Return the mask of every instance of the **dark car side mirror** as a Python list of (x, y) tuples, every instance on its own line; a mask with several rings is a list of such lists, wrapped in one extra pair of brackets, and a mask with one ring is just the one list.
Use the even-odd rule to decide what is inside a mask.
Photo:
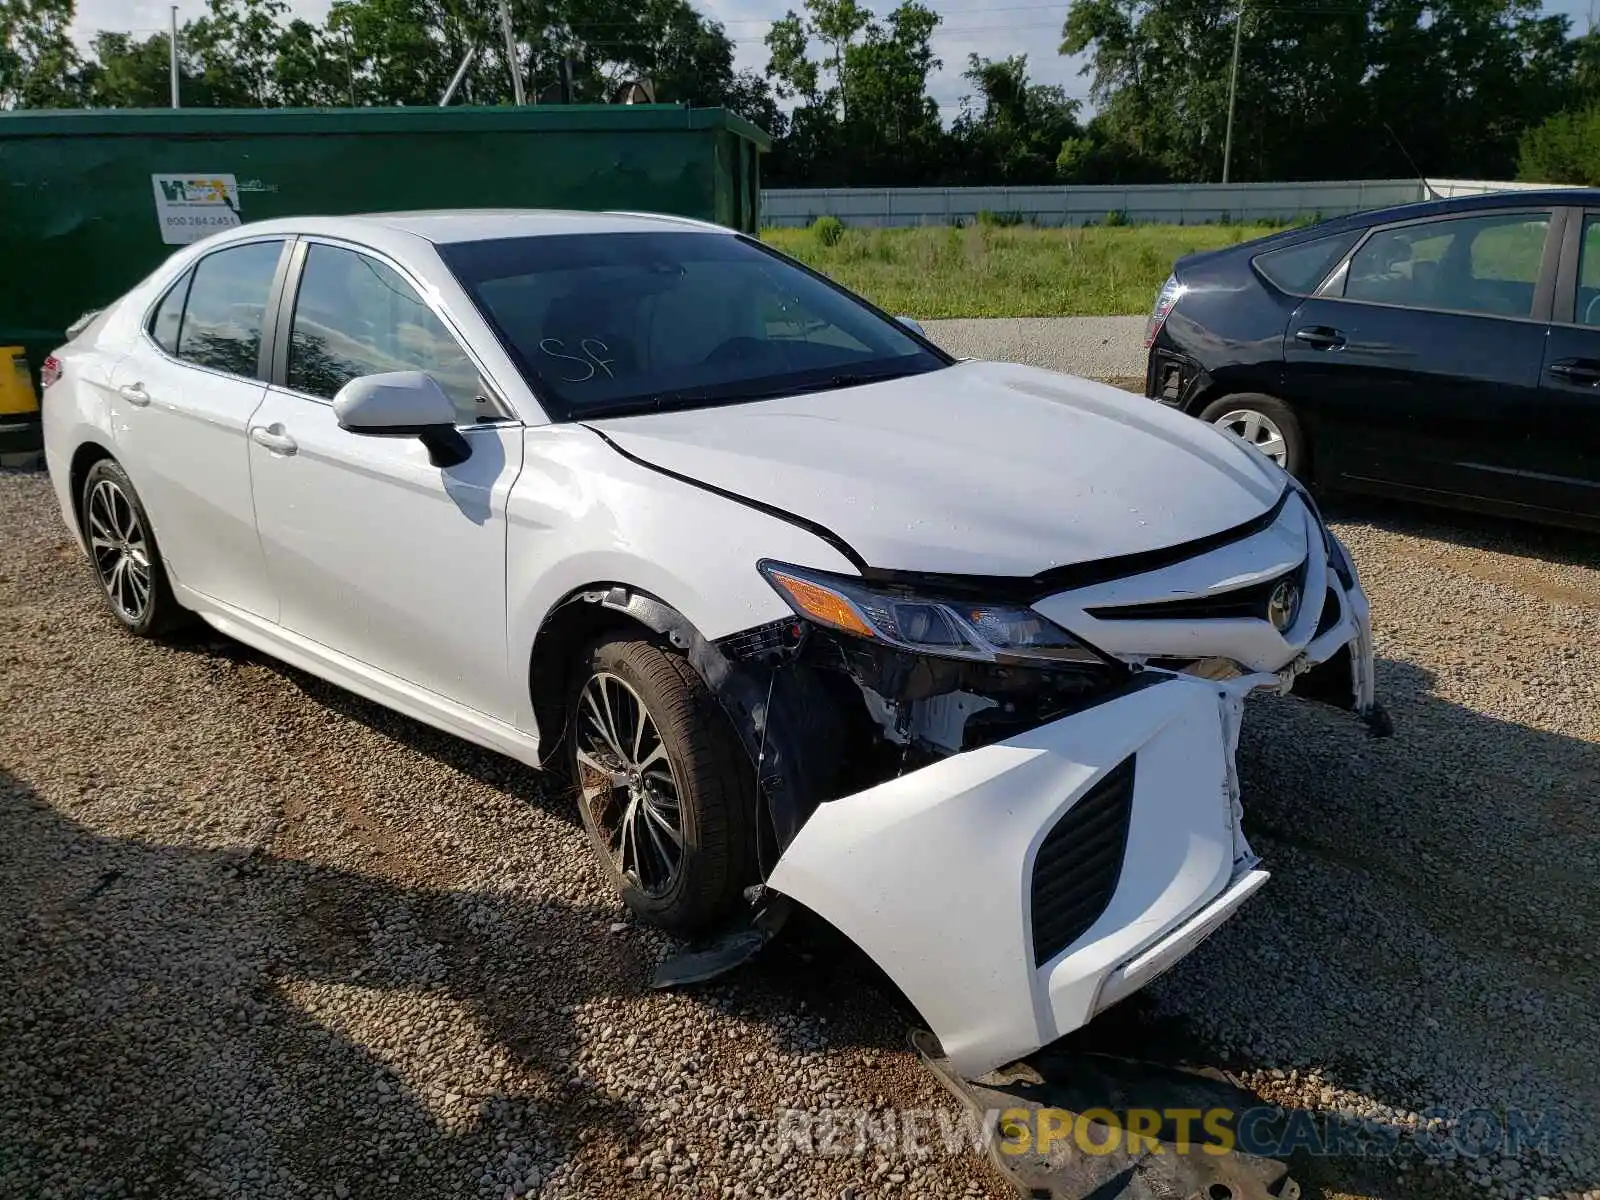
[(456, 427), (456, 406), (432, 377), (418, 370), (364, 375), (346, 383), (334, 397), (333, 408), (340, 427), (351, 433), (364, 436), (417, 437), (429, 451), (431, 464), (441, 468), (454, 467), (471, 456), (471, 445)]

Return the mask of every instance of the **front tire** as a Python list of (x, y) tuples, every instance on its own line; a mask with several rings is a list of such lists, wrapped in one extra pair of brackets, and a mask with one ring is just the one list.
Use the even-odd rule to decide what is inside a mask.
[(1301, 424), (1292, 409), (1282, 401), (1270, 395), (1245, 393), (1226, 396), (1211, 403), (1199, 415), (1199, 419), (1223, 429), (1249, 443), (1297, 478), (1304, 478), (1303, 472), (1308, 464), (1307, 444)]
[(173, 595), (149, 518), (128, 475), (114, 459), (101, 459), (88, 469), (80, 494), (81, 531), (89, 550), (90, 564), (107, 605), (120, 624), (133, 635), (148, 638), (160, 637), (182, 626), (187, 616)]
[(645, 921), (687, 936), (711, 930), (738, 908), (744, 886), (757, 880), (754, 840), (757, 796), (752, 763), (712, 693), (684, 657), (647, 641), (622, 635), (600, 640), (584, 656), (570, 704), (568, 755), (583, 825), (605, 871), (630, 909)]

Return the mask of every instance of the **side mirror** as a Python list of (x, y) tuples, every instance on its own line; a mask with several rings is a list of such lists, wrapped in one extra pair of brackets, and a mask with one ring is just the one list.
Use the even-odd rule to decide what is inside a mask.
[(456, 407), (435, 380), (424, 372), (406, 371), (361, 376), (346, 383), (334, 397), (333, 408), (340, 427), (353, 434), (368, 436), (417, 437), (428, 448), (432, 465), (446, 469), (464, 462), (471, 454), (470, 444), (456, 428)]
[(918, 321), (911, 317), (902, 315), (895, 318), (899, 323), (919, 336), (926, 338), (927, 336), (926, 332)]

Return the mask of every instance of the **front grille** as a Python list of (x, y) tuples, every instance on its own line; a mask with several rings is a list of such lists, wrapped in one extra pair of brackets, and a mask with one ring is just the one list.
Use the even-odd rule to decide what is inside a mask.
[(1134, 790), (1135, 758), (1130, 756), (1094, 785), (1051, 829), (1038, 850), (1032, 873), (1030, 906), (1036, 967), (1045, 963), (1076, 941), (1108, 907), (1118, 883), (1126, 849)]
[(1172, 620), (1238, 618), (1268, 619), (1269, 599), (1279, 584), (1287, 581), (1303, 587), (1307, 564), (1303, 561), (1294, 570), (1263, 582), (1207, 596), (1115, 606), (1096, 607), (1085, 610), (1091, 615), (1102, 620)]

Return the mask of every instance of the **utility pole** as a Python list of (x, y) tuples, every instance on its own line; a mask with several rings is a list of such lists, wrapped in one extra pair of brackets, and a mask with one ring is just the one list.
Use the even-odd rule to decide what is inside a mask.
[(175, 109), (180, 108), (180, 78), (178, 44), (178, 22), (177, 18), (178, 8), (177, 4), (171, 4), (169, 12), (169, 62), (170, 84), (170, 108)]
[(352, 58), (351, 35), (349, 27), (347, 24), (344, 30), (344, 55), (346, 63), (349, 100), (349, 104), (352, 108), (357, 106), (356, 92)]
[(1226, 184), (1229, 180), (1229, 173), (1241, 44), (1244, 2), (1240, 0), (1236, 15), (1235, 35), (1233, 45), (1228, 101), (1222, 180)]
[(524, 86), (514, 32), (509, 0), (499, 0), (499, 8), (508, 64), (511, 72), (514, 102), (519, 107), (525, 104)]

